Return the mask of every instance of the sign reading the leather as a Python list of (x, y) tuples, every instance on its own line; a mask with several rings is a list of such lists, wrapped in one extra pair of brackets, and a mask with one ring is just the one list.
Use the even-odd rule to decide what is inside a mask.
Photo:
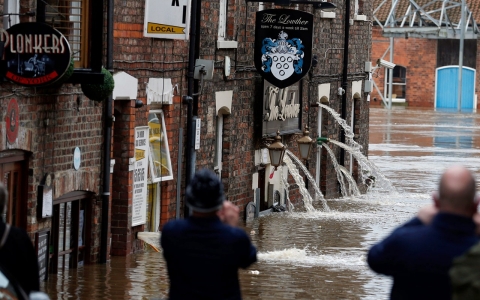
[(311, 66), (312, 52), (313, 22), (313, 15), (302, 11), (283, 9), (271, 9), (259, 11), (256, 14), (255, 50), (254, 57), (254, 63), (256, 68), (262, 77), (272, 84), (280, 88), (285, 88), (297, 82), (307, 74)]
[(66, 72), (69, 67), (71, 59), (71, 52), (69, 43), (62, 33), (44, 23), (34, 22), (20, 23), (13, 26), (6, 30), (0, 28), (0, 40), (4, 42), (4, 50), (5, 60), (7, 65), (5, 77), (13, 82), (24, 86), (35, 87), (45, 86), (56, 81)]

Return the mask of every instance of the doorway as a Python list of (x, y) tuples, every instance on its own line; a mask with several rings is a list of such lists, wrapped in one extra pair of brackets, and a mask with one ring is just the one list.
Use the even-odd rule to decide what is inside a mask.
[(28, 180), (28, 165), (26, 153), (14, 151), (15, 152), (2, 152), (0, 158), (0, 179), (7, 189), (8, 193), (8, 197), (7, 208), (2, 217), (3, 217), (6, 222), (14, 226), (22, 228), (26, 230), (27, 226), (27, 202)]
[(63, 272), (68, 269), (74, 269), (86, 263), (90, 263), (89, 257), (91, 241), (91, 224), (92, 194), (88, 192), (76, 191), (67, 194), (53, 201), (53, 209), (51, 239), (50, 246), (52, 258), (50, 268), (51, 273)]

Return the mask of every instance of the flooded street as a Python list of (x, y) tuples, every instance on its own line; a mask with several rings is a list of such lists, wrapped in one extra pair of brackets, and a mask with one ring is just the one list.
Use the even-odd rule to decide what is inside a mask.
[[(381, 108), (373, 108), (370, 112), (370, 133), (369, 160), (376, 165), (395, 188), (394, 192), (372, 192), (365, 195), (327, 201), (331, 212), (322, 211), (320, 203), (314, 203), (319, 209), (312, 212), (277, 213), (257, 219), (245, 227), (259, 251), (259, 261), (247, 270), (239, 270), (243, 299), (388, 299), (391, 279), (372, 273), (366, 263), (366, 253), (371, 245), (384, 237), (395, 227), (413, 216), (420, 207), (431, 202), (430, 193), (435, 190), (440, 175), (445, 168), (453, 164), (464, 164), (480, 177), (480, 117), (476, 114), (462, 114), (410, 109), (395, 106), (392, 111)], [(42, 283), (42, 289), (50, 295), (51, 299), (158, 299), (167, 298), (168, 280), (162, 253), (146, 252), (128, 257), (113, 257), (109, 263), (102, 265), (87, 265), (58, 274), (50, 274), (47, 282)]]

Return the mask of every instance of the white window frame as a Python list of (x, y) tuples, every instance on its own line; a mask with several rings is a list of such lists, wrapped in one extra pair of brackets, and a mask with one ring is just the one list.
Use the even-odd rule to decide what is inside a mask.
[(161, 135), (163, 138), (163, 145), (159, 146), (164, 150), (164, 155), (166, 155), (166, 167), (169, 171), (167, 175), (162, 176), (162, 174), (158, 174), (157, 169), (154, 164), (154, 150), (153, 148), (154, 142), (152, 142), (152, 135), (150, 138), (149, 164), (150, 168), (150, 172), (152, 183), (156, 183), (162, 181), (173, 180), (173, 171), (171, 162), (171, 158), (169, 150), (168, 137), (165, 125), (163, 110), (150, 110), (148, 114), (155, 114), (159, 120), (161, 125), (161, 131), (162, 129)]
[(216, 142), (215, 146), (214, 165), (214, 169), (220, 178), (222, 170), (223, 137), (223, 135), (224, 115), (220, 113), (217, 115), (216, 130)]
[[(6, 29), (16, 24), (20, 23), (19, 17), (18, 13), (19, 15), (20, 9), (19, 11), (20, 5), (19, 0), (7, 0), (4, 2), (3, 21), (3, 28)], [(8, 15), (10, 14), (16, 14), (14, 15)]]
[[(405, 97), (406, 95), (406, 91), (407, 87), (406, 76), (407, 68), (403, 66), (399, 65), (398, 65), (394, 67), (397, 68), (403, 68), (405, 71), (405, 77), (404, 82), (398, 82), (396, 83), (392, 81), (392, 90), (393, 90), (393, 89), (395, 85), (400, 86), (404, 86), (405, 92)], [(389, 81), (388, 83), (389, 70), (385, 68), (384, 87), (385, 95), (385, 99), (388, 99), (388, 93)], [(401, 103), (406, 102), (406, 98), (400, 98), (396, 96), (394, 99), (393, 96), (392, 97), (392, 102), (399, 103)], [(393, 95), (393, 91), (392, 91), (392, 96)], [(392, 73), (394, 72), (392, 69)]]
[(227, 14), (227, 0), (220, 0), (219, 5), (219, 19), (218, 36), (218, 40), (220, 41), (224, 41), (226, 37)]

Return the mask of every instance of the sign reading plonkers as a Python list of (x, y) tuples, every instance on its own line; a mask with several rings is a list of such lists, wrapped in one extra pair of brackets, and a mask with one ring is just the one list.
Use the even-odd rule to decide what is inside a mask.
[(28, 22), (14, 25), (6, 30), (0, 28), (0, 40), (4, 42), (4, 55), (7, 67), (5, 77), (13, 82), (24, 86), (37, 87), (48, 85), (55, 82), (66, 72), (69, 67), (71, 59), (71, 52), (69, 43), (63, 34), (57, 30), (44, 23), (34, 22)]
[(275, 86), (281, 88), (287, 87), (297, 82), (307, 74), (310, 69), (312, 57), (313, 15), (309, 13), (295, 10), (283, 9), (270, 9), (256, 12), (255, 50), (254, 55), (254, 63), (257, 70), (263, 78)]

